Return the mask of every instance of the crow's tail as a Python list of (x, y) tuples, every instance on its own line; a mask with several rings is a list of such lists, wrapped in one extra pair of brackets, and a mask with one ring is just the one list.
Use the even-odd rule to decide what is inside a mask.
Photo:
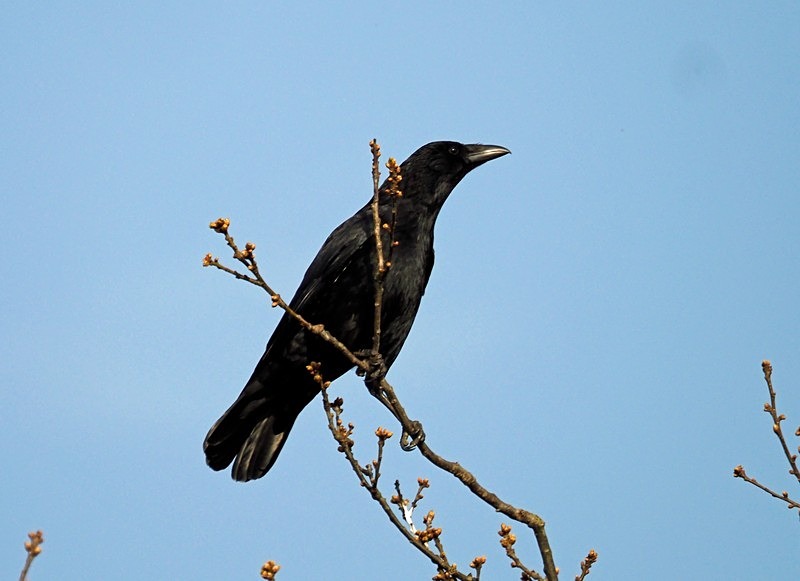
[(232, 477), (238, 481), (247, 481), (259, 478), (265, 475), (275, 462), (297, 417), (298, 413), (293, 406), (276, 406), (265, 397), (263, 388), (250, 384), (233, 404), (209, 430), (203, 445), (207, 464), (214, 470), (222, 470), (233, 462)]

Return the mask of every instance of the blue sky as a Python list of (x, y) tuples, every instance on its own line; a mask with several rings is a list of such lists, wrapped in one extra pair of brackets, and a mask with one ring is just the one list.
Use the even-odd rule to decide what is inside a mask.
[[(8, 4), (0, 21), (0, 189), (4, 206), (0, 434), (5, 469), (0, 484), (0, 576), (13, 579), (23, 564), (26, 531), (42, 528), (47, 539), (31, 579), (257, 579), (261, 563), (272, 558), (284, 566), (278, 579), (427, 579), (435, 572), (389, 526), (358, 485), (325, 429), (321, 405), (312, 404), (300, 418), (279, 461), (266, 478), (243, 486), (205, 467), (200, 445), (208, 427), (239, 393), (279, 316), (257, 290), (200, 266), (204, 253), (227, 254), (207, 222), (226, 215), (239, 239), (256, 241), (263, 272), (278, 290), (290, 296), (326, 235), (370, 196), (368, 140), (377, 136), (385, 154), (403, 159), (420, 145), (438, 139), (502, 144), (514, 152), (469, 174), (446, 204), (436, 229), (437, 262), (414, 329), (390, 376), (411, 415), (424, 421), (431, 447), (471, 469), (498, 495), (545, 517), (558, 566), (569, 579), (590, 547), (601, 555), (590, 579), (798, 579), (797, 515), (731, 476), (736, 464), (779, 489), (793, 490), (767, 415), (759, 361), (769, 357), (790, 432), (800, 421), (799, 275), (800, 9), (796, 3), (692, 2), (533, 3), (271, 4), (79, 3)], [(387, 451), (384, 482), (399, 478), (409, 492), (418, 476), (431, 478), (425, 509), (435, 509), (449, 556), (460, 565), (486, 553), (486, 577), (515, 579), (497, 543), (498, 515), (474, 502), (456, 482), (394, 444)], [(394, 424), (352, 374), (334, 384), (357, 431), (357, 452), (370, 460), (375, 426)], [(530, 565), (540, 567), (532, 538), (520, 531), (519, 552)]]

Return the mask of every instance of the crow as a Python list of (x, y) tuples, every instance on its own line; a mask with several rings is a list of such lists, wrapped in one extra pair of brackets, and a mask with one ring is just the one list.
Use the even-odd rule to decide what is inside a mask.
[[(240, 482), (263, 477), (274, 464), (299, 413), (319, 392), (319, 387), (305, 367), (312, 361), (320, 362), (324, 380), (333, 381), (354, 367), (338, 350), (318, 336), (303, 329), (293, 317), (285, 312), (266, 346), (266, 350), (238, 398), (211, 428), (204, 441), (205, 462), (214, 470), (221, 470), (233, 463), (232, 478)], [(386, 371), (396, 359), (410, 331), (431, 273), (434, 260), (434, 225), (440, 210), (453, 189), (468, 172), (486, 162), (509, 153), (508, 149), (498, 146), (439, 141), (424, 145), (401, 164), (401, 197), (388, 196), (386, 182), (381, 186), (380, 211), (383, 220), (387, 220), (395, 206), (391, 266), (385, 273), (381, 320), (381, 353)], [(331, 233), (307, 270), (290, 306), (312, 324), (321, 324), (353, 352), (371, 349), (373, 336), (376, 250), (372, 206), (368, 203)]]

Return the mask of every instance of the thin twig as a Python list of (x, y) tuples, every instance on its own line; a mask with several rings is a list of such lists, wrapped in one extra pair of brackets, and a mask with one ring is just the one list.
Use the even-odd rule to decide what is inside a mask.
[[(447, 460), (433, 451), (426, 441), (421, 441), (417, 446), (421, 454), (433, 464), (451, 474), (461, 481), (470, 491), (497, 511), (529, 527), (534, 533), (543, 561), (545, 573), (549, 580), (554, 581), (558, 579), (556, 569), (548, 539), (545, 532), (545, 522), (538, 515), (516, 507), (503, 501), (496, 495), (481, 485), (472, 473), (462, 467), (459, 463)], [(381, 389), (396, 412), (398, 420), (405, 431), (411, 433), (418, 428), (417, 423), (410, 420), (403, 407), (398, 400), (392, 386), (385, 379), (381, 381)]]
[(762, 484), (757, 480), (747, 474), (743, 466), (739, 465), (733, 470), (734, 477), (739, 478), (753, 485), (774, 497), (775, 498), (784, 502), (787, 504), (789, 509), (800, 509), (800, 503), (791, 499), (786, 491), (779, 493)]
[(581, 573), (575, 577), (575, 581), (583, 581), (590, 574), (591, 568), (597, 560), (598, 556), (597, 552), (593, 549), (591, 549), (584, 560), (581, 563)]
[(310, 369), (319, 385), (322, 393), (323, 407), (327, 416), (329, 430), (339, 444), (339, 451), (344, 454), (358, 478), (360, 483), (380, 506), (394, 526), (402, 533), (411, 544), (421, 552), (441, 571), (448, 571), (454, 579), (461, 581), (474, 581), (473, 577), (452, 569), (453, 565), (445, 557), (431, 550), (419, 536), (418, 532), (406, 526), (396, 515), (390, 505), (377, 486), (364, 474), (364, 470), (353, 454), (353, 442), (350, 438), (353, 431), (352, 423), (346, 429), (341, 417), (343, 402), (342, 398), (337, 398), (331, 403), (327, 391), (330, 383), (323, 380), (319, 364), (311, 364)]
[(373, 229), (376, 252), (376, 262), (374, 274), (374, 317), (372, 350), (374, 358), (379, 356), (381, 339), (381, 322), (383, 291), (383, 284), (386, 268), (382, 239), (382, 223), (379, 211), (380, 201), (380, 171), (379, 167), (380, 147), (375, 138), (370, 143), (372, 159), (373, 195), (372, 203)]
[(234, 257), (242, 263), (249, 271), (253, 273), (253, 277), (242, 274), (221, 264), (217, 258), (208, 253), (203, 259), (203, 267), (211, 266), (223, 271), (263, 289), (269, 294), (272, 302), (272, 307), (279, 307), (296, 320), (304, 329), (318, 336), (336, 348), (354, 365), (365, 372), (369, 369), (369, 364), (355, 356), (346, 346), (328, 332), (322, 324), (312, 324), (288, 305), (282, 298), (264, 279), (260, 273), (255, 255), (255, 245), (247, 242), (246, 251), (241, 251), (228, 231), (229, 219), (220, 218), (209, 225), (216, 231), (224, 234), (227, 244), (233, 251)]
[(381, 472), (380, 473), (383, 457), (383, 451), (386, 441), (393, 436), (392, 432), (382, 427), (376, 429), (375, 434), (378, 440), (378, 447), (376, 460), (371, 463), (374, 468), (374, 475), (371, 482), (373, 487), (377, 487)]
[(411, 506), (412, 510), (416, 508), (421, 500), (425, 497), (422, 493), (425, 489), (430, 488), (430, 484), (428, 479), (418, 478), (418, 489), (413, 500), (411, 502)]
[[(779, 441), (790, 467), (789, 472), (800, 481), (800, 473), (796, 462), (797, 456), (790, 451), (781, 427), (782, 422), (786, 420), (786, 415), (778, 413), (776, 403), (777, 396), (771, 380), (773, 368), (770, 360), (763, 360), (762, 369), (769, 393), (770, 401), (764, 404), (763, 410), (771, 415), (773, 422), (772, 429)], [(739, 478), (787, 504), (787, 508), (800, 510), (800, 502), (791, 499), (787, 491), (778, 492), (762, 484), (755, 478), (748, 475), (742, 465), (737, 465), (733, 471), (734, 477)], [(794, 434), (800, 437), (800, 427)]]
[(41, 545), (44, 541), (42, 530), (38, 530), (33, 532), (28, 533), (29, 540), (24, 543), (27, 554), (26, 560), (20, 575), (19, 581), (27, 581), (27, 575), (33, 561), (42, 551)]
[(511, 561), (511, 567), (520, 569), (522, 581), (545, 581), (543, 577), (536, 572), (526, 567), (521, 561), (515, 551), (514, 546), (516, 542), (516, 537), (512, 532), (512, 528), (505, 524), (501, 524), (501, 528), (498, 532), (501, 538), (500, 543), (505, 550), (507, 555)]
[[(762, 361), (762, 368), (767, 385), (770, 397), (770, 403), (764, 405), (764, 411), (770, 414), (773, 420), (773, 431), (779, 440), (790, 467), (790, 474), (793, 474), (800, 483), (800, 472), (796, 463), (797, 455), (792, 453), (789, 448), (782, 431), (781, 424), (787, 417), (782, 414), (778, 414), (776, 404), (776, 393), (773, 387), (771, 379), (772, 371), (772, 363), (768, 360)], [(800, 429), (796, 435), (800, 435)]]

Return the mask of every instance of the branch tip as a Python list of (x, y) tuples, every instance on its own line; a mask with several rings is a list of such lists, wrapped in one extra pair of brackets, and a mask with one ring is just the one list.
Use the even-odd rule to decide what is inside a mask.
[(221, 217), (216, 220), (211, 222), (208, 227), (219, 233), (227, 233), (230, 223), (230, 219)]
[(41, 545), (44, 541), (42, 530), (28, 532), (28, 541), (25, 541), (24, 545), (27, 555), (25, 563), (19, 577), (20, 581), (26, 581), (28, 572), (33, 561), (42, 551)]
[(261, 577), (264, 579), (272, 580), (276, 578), (277, 573), (282, 567), (275, 562), (270, 560), (262, 565), (261, 572)]

